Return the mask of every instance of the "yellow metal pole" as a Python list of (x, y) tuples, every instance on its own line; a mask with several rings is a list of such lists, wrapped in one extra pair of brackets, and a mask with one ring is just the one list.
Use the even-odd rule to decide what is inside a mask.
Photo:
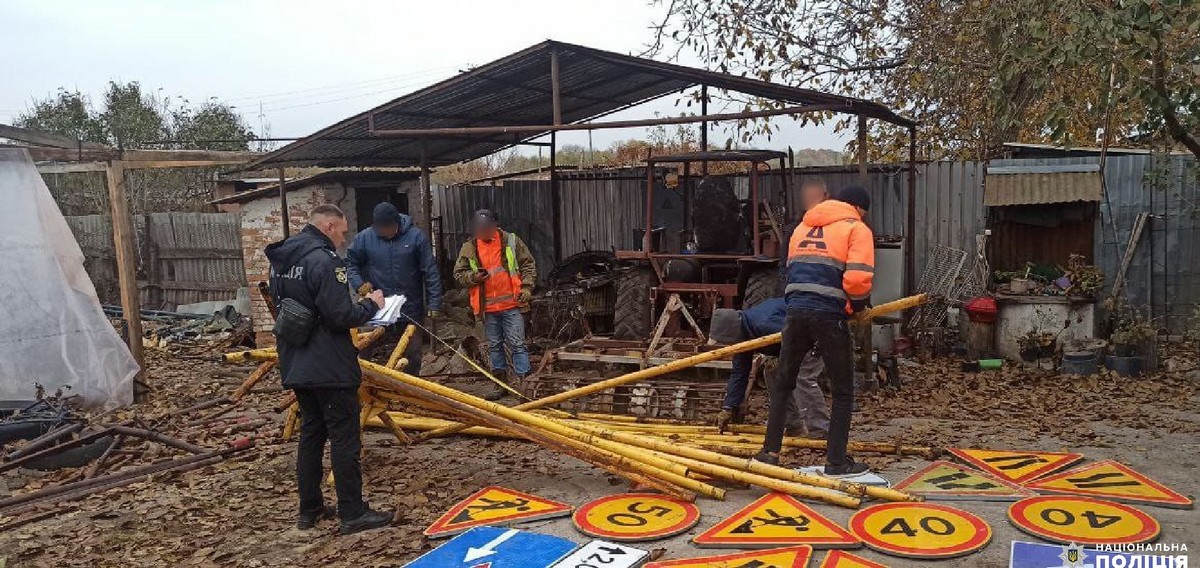
[(390, 356), (386, 365), (389, 368), (396, 369), (398, 363), (406, 349), (412, 337), (416, 330), (415, 326), (409, 324), (406, 328)]
[(702, 461), (679, 456), (668, 455), (667, 458), (687, 466), (692, 470), (708, 475), (740, 483), (761, 487), (790, 495), (819, 500), (848, 508), (858, 508), (861, 504), (861, 498), (834, 491), (794, 482), (789, 482), (766, 476), (734, 470), (734, 476), (728, 473), (729, 468), (725, 468)]
[(447, 400), (500, 416), (507, 421), (556, 434), (620, 455), (631, 460), (678, 475), (681, 482), (685, 479), (695, 485), (691, 486), (675, 483), (682, 487), (719, 499), (723, 499), (723, 490), (686, 478), (687, 468), (661, 458), (654, 454), (635, 447), (598, 438), (547, 418), (487, 401), (460, 391), (361, 359), (360, 364), (368, 378), (381, 387), (416, 395), (415, 391), (426, 391)]

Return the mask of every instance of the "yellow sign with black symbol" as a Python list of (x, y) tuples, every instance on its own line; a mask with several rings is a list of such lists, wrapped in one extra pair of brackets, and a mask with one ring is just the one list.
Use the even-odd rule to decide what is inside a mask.
[(789, 495), (778, 493), (771, 493), (760, 498), (693, 539), (694, 544), (701, 547), (724, 548), (767, 548), (790, 545), (809, 545), (815, 548), (856, 548), (861, 546), (861, 542), (846, 530)]
[(876, 505), (862, 510), (853, 515), (849, 523), (850, 531), (869, 547), (882, 553), (909, 558), (948, 558), (965, 555), (979, 550), (990, 542), (992, 531), (987, 523), (973, 514), (943, 505), (928, 503), (908, 503), (897, 502)]
[(507, 488), (491, 485), (460, 501), (424, 531), (425, 535), (432, 538), (445, 537), (458, 534), (476, 526), (501, 526), (521, 521), (528, 521), (568, 515), (572, 510), (571, 506)]
[(694, 504), (662, 495), (629, 493), (609, 496), (595, 500), (579, 508), (573, 516), (574, 525), (582, 532), (590, 536), (617, 541), (631, 542), (661, 539), (681, 533), (691, 528), (699, 521), (700, 512)]
[(1013, 525), (1024, 532), (1049, 541), (1066, 544), (1135, 544), (1149, 542), (1157, 538), (1161, 529), (1159, 523), (1152, 517), (1130, 506), (1087, 497), (1071, 496), (1041, 496), (1020, 500), (1009, 507), (1008, 516)]
[(1111, 460), (1104, 460), (1040, 479), (1026, 485), (1039, 493), (1067, 494), (1096, 497), (1125, 503), (1142, 504), (1172, 508), (1193, 509), (1194, 500), (1177, 492), (1154, 480), (1137, 472), (1121, 463)]
[(1082, 460), (1084, 456), (1078, 453), (996, 450), (948, 448), (949, 452), (966, 462), (986, 472), (1019, 484), (1041, 477), (1070, 466)]
[(1012, 501), (1036, 495), (1033, 491), (999, 477), (955, 463), (938, 460), (897, 484), (894, 488), (921, 496), (931, 500), (969, 500), (992, 501)]
[(804, 568), (812, 555), (812, 548), (808, 546), (797, 546), (760, 551), (747, 552), (653, 562), (647, 564), (644, 568)]

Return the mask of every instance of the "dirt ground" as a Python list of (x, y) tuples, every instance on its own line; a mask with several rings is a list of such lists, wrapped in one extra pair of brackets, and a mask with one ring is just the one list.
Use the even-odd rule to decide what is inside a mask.
[[(283, 393), (262, 392), (246, 398), (246, 413), (271, 418), (256, 434), (256, 448), (212, 467), (114, 490), (80, 502), (74, 512), (0, 533), (0, 566), (398, 566), (440, 543), (422, 538), (421, 531), (456, 501), (486, 485), (501, 485), (576, 505), (628, 489), (623, 480), (525, 442), (456, 437), (405, 448), (381, 433), (368, 434), (363, 465), (368, 502), (377, 507), (400, 510), (395, 528), (338, 538), (334, 522), (305, 533), (294, 528), (295, 508), (293, 466), (294, 444), (277, 441), (281, 416), (271, 410)], [(904, 367), (905, 384), (900, 390), (881, 390), (861, 396), (852, 438), (920, 445), (1083, 452), (1089, 460), (1116, 459), (1186, 495), (1199, 492), (1200, 374), (1192, 361), (1174, 365), (1179, 370), (1137, 380), (1105, 376), (1083, 378), (1032, 372), (1010, 366), (995, 372), (963, 374), (955, 361), (941, 360)], [(156, 390), (154, 402), (136, 410), (140, 415), (155, 416), (232, 390), (228, 369), (207, 361), (154, 357), (148, 380)], [(1033, 540), (1008, 524), (1005, 503), (960, 502), (950, 504), (982, 516), (995, 531), (991, 544), (975, 555), (935, 563), (944, 566), (1006, 567), (1012, 540)], [(732, 490), (727, 501), (698, 500), (703, 517), (693, 530), (670, 539), (640, 544), (667, 559), (710, 554), (692, 546), (689, 539), (762, 494), (756, 490)], [(1200, 547), (1200, 512), (1142, 506), (1162, 524), (1161, 542)], [(864, 455), (864, 461), (895, 483), (928, 463), (922, 459)], [(71, 473), (37, 474), (21, 471), (0, 475), (0, 497), (36, 488)], [(567, 518), (526, 523), (523, 528), (587, 542)], [(927, 565), (862, 549), (856, 553), (891, 566)], [(813, 508), (844, 526), (853, 511), (816, 503)], [(821, 454), (802, 452), (786, 456), (788, 465), (808, 465), (820, 462)], [(192, 441), (214, 447), (227, 441), (220, 434)]]

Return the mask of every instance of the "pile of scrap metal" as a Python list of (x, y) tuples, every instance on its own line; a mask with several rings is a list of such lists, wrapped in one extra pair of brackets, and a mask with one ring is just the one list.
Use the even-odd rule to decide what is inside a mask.
[[(105, 491), (141, 482), (168, 472), (185, 472), (214, 464), (253, 446), (251, 439), (243, 437), (231, 440), (226, 447), (215, 449), (201, 446), (162, 432), (158, 425), (148, 425), (134, 419), (113, 423), (67, 415), (47, 431), (31, 439), (13, 440), (0, 451), (0, 473), (19, 469), (53, 471), (54, 482), (35, 490), (4, 496), (0, 500), (0, 532), (61, 514), (76, 509), (68, 503)], [(185, 423), (180, 431), (195, 433), (212, 424)], [(194, 406), (168, 416), (161, 426), (194, 410)]]
[[(141, 310), (147, 346), (160, 349), (172, 349), (177, 346), (197, 347), (203, 350), (225, 350), (239, 346), (251, 344), (252, 332), (250, 320), (241, 314), (232, 306), (227, 306), (210, 314), (202, 314), (153, 310)], [(123, 315), (120, 306), (106, 306), (102, 306), (106, 315), (112, 319), (118, 319)]]
[(555, 266), (548, 275), (542, 291), (531, 305), (531, 336), (546, 339), (557, 344), (597, 334), (611, 334), (616, 294), (615, 284), (624, 272), (612, 251), (584, 251), (570, 256)]
[[(777, 344), (781, 334), (773, 334), (554, 394), (510, 407), (487, 401), (439, 383), (406, 374), (393, 367), (359, 359), (364, 376), (360, 394), (364, 401), (363, 424), (379, 424), (391, 430), (402, 443), (417, 442), (454, 433), (503, 436), (526, 440), (576, 458), (634, 483), (688, 500), (701, 496), (723, 500), (725, 492), (718, 482), (748, 485), (852, 508), (858, 507), (865, 498), (899, 501), (920, 501), (920, 497), (891, 489), (857, 484), (744, 459), (746, 453), (762, 445), (761, 429), (745, 428), (727, 435), (702, 425), (639, 420), (633, 417), (574, 415), (549, 407), (586, 396), (601, 394), (625, 385), (650, 384), (651, 380), (700, 364)], [(855, 443), (857, 451), (879, 451), (934, 456), (937, 450), (898, 445)], [(274, 361), (278, 356), (273, 348), (227, 353), (226, 361)], [(791, 439), (789, 445), (823, 449), (825, 441)], [(924, 298), (902, 299), (900, 308), (914, 306)], [(388, 411), (403, 404), (407, 412), (398, 415)], [(292, 428), (296, 420), (292, 411), (284, 429)], [(404, 429), (423, 430), (422, 434), (410, 437)], [(881, 305), (881, 313), (899, 308)]]

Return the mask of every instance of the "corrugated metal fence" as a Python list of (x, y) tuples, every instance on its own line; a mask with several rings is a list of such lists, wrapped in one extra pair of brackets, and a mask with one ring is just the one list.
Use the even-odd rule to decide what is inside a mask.
[[(1128, 297), (1136, 304), (1150, 306), (1154, 316), (1173, 331), (1181, 330), (1200, 299), (1200, 191), (1195, 161), (1189, 157), (1119, 156), (1108, 159), (1105, 178), (1118, 236), (1114, 239), (1108, 207), (1101, 203), (1102, 223), (1097, 228), (1095, 259), (1112, 282), (1138, 212), (1154, 214), (1136, 249), (1127, 276)], [(645, 208), (644, 168), (600, 172), (573, 172), (560, 179), (560, 217), (564, 257), (583, 250), (639, 249)], [(987, 228), (987, 208), (982, 204), (986, 163), (941, 161), (917, 165), (915, 254), (916, 274), (921, 275), (929, 251), (938, 245), (975, 253), (975, 238)], [(534, 250), (543, 276), (553, 265), (553, 216), (549, 181), (541, 180), (509, 181), (502, 186), (440, 188), (440, 210), (452, 256), (465, 239), (470, 213), (481, 206), (494, 207)], [(877, 236), (902, 236), (907, 207), (907, 170), (906, 166), (870, 166), (865, 184), (875, 200), (870, 212), (871, 225)], [(805, 176), (820, 177), (834, 190), (861, 181), (856, 167), (801, 168), (791, 173), (788, 211), (800, 212), (797, 188)], [(682, 202), (678, 194), (658, 186), (655, 207), (656, 225), (681, 223), (673, 214)], [(1098, 163), (1098, 158), (1058, 158), (1054, 159), (993, 161), (991, 165), (1025, 165)], [(783, 172), (771, 172), (763, 175), (762, 194), (773, 203), (779, 203)], [(749, 185), (746, 176), (730, 176), (736, 190), (744, 197)]]
[[(179, 305), (212, 300), (233, 299), (238, 288), (246, 285), (240, 238), (240, 221), (237, 215), (222, 213), (184, 213), (174, 212), (134, 216), (138, 257), (138, 278), (142, 306), (148, 309), (172, 309)], [(120, 303), (110, 221), (108, 215), (68, 216), (67, 221), (85, 256), (85, 267), (103, 303)]]

